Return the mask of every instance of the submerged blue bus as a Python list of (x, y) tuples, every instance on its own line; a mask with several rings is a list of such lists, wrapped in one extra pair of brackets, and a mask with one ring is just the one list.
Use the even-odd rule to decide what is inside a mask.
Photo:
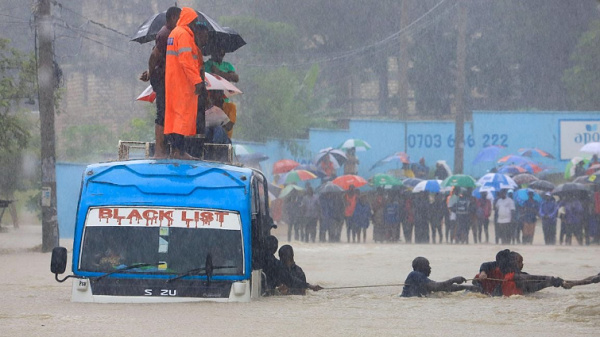
[(226, 301), (243, 302), (262, 295), (261, 268), (264, 241), (274, 224), (269, 214), (267, 181), (261, 171), (217, 162), (170, 160), (127, 160), (89, 165), (84, 173), (76, 219), (72, 258), (72, 274), (61, 280), (58, 276), (66, 269), (67, 251), (59, 246), (53, 251), (51, 268), (58, 282), (73, 278), (72, 302), (131, 302)]

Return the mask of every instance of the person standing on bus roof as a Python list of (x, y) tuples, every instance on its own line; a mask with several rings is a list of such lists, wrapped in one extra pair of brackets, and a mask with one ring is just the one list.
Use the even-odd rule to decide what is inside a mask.
[[(198, 16), (192, 8), (183, 7), (177, 25), (170, 34), (167, 43), (165, 85), (166, 99), (164, 132), (167, 139), (173, 148), (172, 156), (176, 159), (192, 160), (196, 159), (186, 152), (184, 147), (184, 137), (199, 134), (203, 136), (204, 126), (201, 126), (201, 130), (197, 130), (197, 116), (200, 103), (199, 99), (206, 98), (207, 92), (203, 75), (203, 63), (201, 47), (205, 45), (208, 39), (208, 22), (198, 21)], [(204, 103), (200, 113), (204, 113)]]
[(166, 13), (166, 23), (159, 31), (156, 36), (156, 41), (148, 62), (149, 68), (141, 75), (140, 80), (145, 82), (149, 80), (156, 95), (156, 108), (155, 131), (155, 148), (154, 159), (160, 159), (165, 158), (167, 154), (164, 138), (165, 102), (165, 72), (166, 60), (167, 40), (172, 30), (176, 27), (181, 11), (179, 7), (170, 7)]
[[(212, 74), (220, 76), (231, 82), (239, 82), (239, 77), (234, 66), (230, 63), (223, 60), (226, 51), (222, 48), (217, 48), (211, 52), (211, 57), (205, 64), (205, 71)], [(222, 108), (225, 113), (228, 117), (230, 121), (230, 125), (226, 128), (227, 132), (227, 135), (231, 140), (233, 132), (233, 127), (237, 119), (237, 108), (235, 103), (231, 102), (229, 98), (225, 98)]]

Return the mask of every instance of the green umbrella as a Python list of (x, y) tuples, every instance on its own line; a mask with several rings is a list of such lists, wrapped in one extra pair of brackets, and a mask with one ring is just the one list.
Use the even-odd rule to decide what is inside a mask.
[(369, 185), (373, 186), (374, 187), (381, 187), (402, 186), (403, 182), (395, 177), (391, 175), (380, 173), (381, 174), (376, 174), (372, 177), (369, 180)]
[(455, 174), (445, 179), (442, 183), (442, 187), (451, 187), (456, 186), (468, 188), (474, 188), (476, 187), (476, 183), (475, 179), (470, 176), (462, 174)]
[(570, 179), (574, 177), (575, 173), (575, 168), (577, 164), (581, 161), (585, 162), (584, 163), (584, 166), (587, 166), (590, 160), (586, 158), (578, 157), (574, 157), (567, 163), (565, 168), (564, 177), (566, 179)]
[(284, 198), (289, 195), (292, 191), (302, 191), (305, 189), (303, 188), (293, 184), (289, 185), (288, 185), (282, 189), (280, 193), (278, 198), (280, 199)]
[(338, 146), (338, 149), (342, 149), (346, 150), (351, 148), (355, 148), (357, 152), (358, 151), (366, 151), (372, 148), (371, 147), (366, 141), (365, 141), (361, 139), (348, 139)]

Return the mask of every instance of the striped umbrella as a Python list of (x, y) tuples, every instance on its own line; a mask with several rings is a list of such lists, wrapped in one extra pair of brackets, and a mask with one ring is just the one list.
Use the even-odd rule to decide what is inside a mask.
[(556, 158), (553, 155), (545, 151), (538, 148), (520, 148), (517, 153), (522, 156), (526, 157), (530, 157), (539, 156), (548, 158), (552, 159)]
[(422, 192), (439, 193), (441, 189), (441, 180), (425, 180), (420, 182), (414, 187), (412, 192), (415, 193)]
[(476, 186), (476, 181), (471, 176), (460, 174), (456, 174), (447, 178), (443, 181), (441, 186), (444, 187), (448, 187), (455, 186), (469, 188), (475, 188)]
[(502, 189), (513, 189), (518, 187), (518, 184), (511, 178), (507, 175), (499, 173), (488, 173), (481, 177), (476, 183), (481, 186), (480, 191), (499, 191)]
[(501, 158), (497, 161), (498, 163), (515, 164), (519, 165), (521, 164), (530, 163), (533, 161), (532, 160), (526, 157), (515, 155), (508, 155)]
[(357, 152), (358, 151), (366, 151), (372, 148), (371, 147), (366, 141), (365, 141), (361, 139), (347, 139), (347, 140), (342, 143), (342, 144), (338, 146), (339, 149), (343, 149), (348, 150), (346, 149), (355, 148)]
[(289, 172), (285, 175), (285, 177), (284, 184), (288, 184), (297, 183), (301, 181), (305, 181), (315, 179), (317, 178), (317, 176), (311, 172), (306, 170), (293, 170)]
[(393, 186), (402, 186), (403, 182), (397, 178), (391, 175), (380, 173), (382, 174), (376, 174), (372, 177), (369, 180), (369, 184), (374, 187), (379, 187), (390, 188)]

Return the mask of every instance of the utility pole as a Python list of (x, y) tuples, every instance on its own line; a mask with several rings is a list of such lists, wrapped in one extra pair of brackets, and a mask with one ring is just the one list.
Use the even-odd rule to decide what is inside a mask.
[(48, 252), (58, 245), (58, 234), (56, 184), (55, 153), (54, 97), (55, 83), (53, 44), (54, 35), (51, 14), (50, 0), (38, 0), (35, 16), (38, 41), (38, 58), (37, 62), (38, 84), (38, 94), (40, 118), (41, 142), (41, 165), (42, 193), (41, 197), (42, 219), (42, 252)]
[(464, 172), (464, 123), (465, 119), (464, 94), (466, 83), (465, 65), (466, 61), (466, 43), (467, 13), (467, 8), (465, 0), (459, 0), (458, 30), (457, 47), (457, 76), (456, 83), (455, 106), (456, 111), (455, 124), (454, 172), (460, 174)]
[[(407, 129), (408, 110), (408, 83), (407, 79), (408, 61), (408, 37), (403, 34), (400, 38), (400, 48), (398, 59), (398, 107), (400, 115), (403, 116), (404, 124), (404, 152), (407, 153), (408, 134), (407, 136), (408, 128)], [(404, 29), (408, 24), (408, 20), (409, 20), (407, 0), (402, 0), (401, 4), (400, 21), (401, 29)]]

